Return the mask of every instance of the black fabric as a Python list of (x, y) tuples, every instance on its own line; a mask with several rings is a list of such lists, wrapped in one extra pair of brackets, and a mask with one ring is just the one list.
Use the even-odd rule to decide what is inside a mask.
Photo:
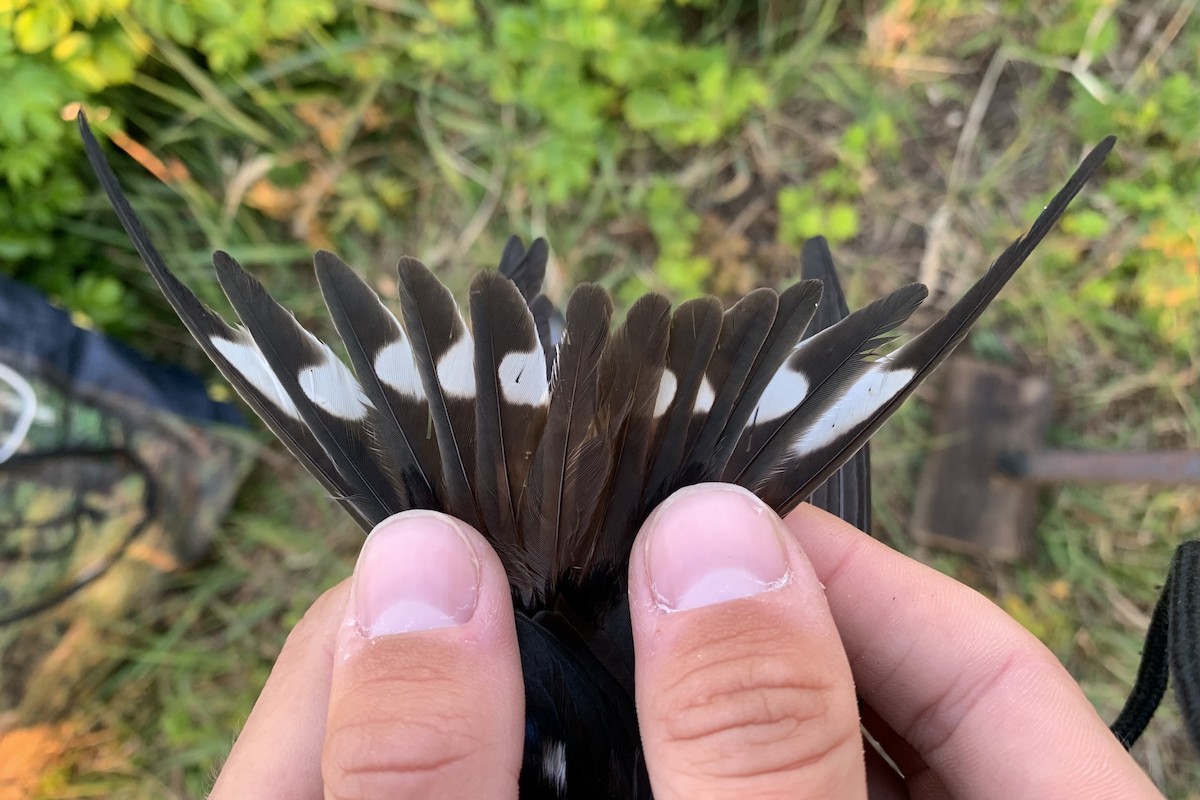
[(75, 326), (67, 312), (54, 307), (39, 291), (0, 275), (0, 358), (20, 371), (28, 370), (40, 374), (47, 368), (54, 371), (58, 380), (71, 386), (74, 391), (97, 391), (130, 398), (148, 407), (173, 413), (196, 422), (216, 422), (245, 427), (245, 419), (237, 407), (210, 398), (200, 377), (182, 367), (151, 361), (130, 347), (98, 333)]

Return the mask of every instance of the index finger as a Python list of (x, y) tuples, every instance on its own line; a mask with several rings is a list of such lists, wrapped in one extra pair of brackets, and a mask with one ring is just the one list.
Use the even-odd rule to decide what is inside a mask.
[(324, 741), (336, 635), (343, 619), (350, 586), (348, 579), (324, 593), (307, 612), (290, 634), (252, 711), (217, 779), (209, 800), (250, 797), (266, 800), (320, 800), (323, 796), (320, 763), (321, 746)]
[(951, 795), (978, 798), (1045, 797), (1133, 798), (1161, 796), (1106, 726), (1067, 671), (1043, 644), (982, 595), (862, 534), (833, 516), (805, 504), (789, 515), (785, 523), (801, 545), (826, 588), (826, 596), (847, 653), (860, 696), (919, 753)]

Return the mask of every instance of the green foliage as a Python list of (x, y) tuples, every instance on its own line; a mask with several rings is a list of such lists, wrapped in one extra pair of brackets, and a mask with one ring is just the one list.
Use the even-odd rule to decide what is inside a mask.
[(202, 3), (183, 4), (169, 0), (131, 0), (129, 19), (152, 36), (196, 49), (205, 56), (212, 71), (218, 73), (244, 66), (263, 47), (275, 42), (293, 40), (312, 28), (333, 21), (337, 12), (336, 0), (304, 0), (298, 3), (291, 0), (207, 0)]
[(431, 72), (450, 81), (481, 82), (496, 105), (515, 107), (540, 134), (532, 145), (513, 153), (525, 178), (542, 186), (550, 202), (561, 202), (586, 189), (600, 160), (617, 160), (630, 145), (630, 132), (645, 133), (665, 148), (713, 143), (768, 99), (766, 86), (751, 67), (735, 67), (734, 51), (728, 43), (708, 45), (685, 42), (671, 5), (660, 0), (629, 2), (543, 0), (538, 3), (485, 3), (495, 21), (491, 36), (478, 24), (472, 4), (458, 0), (439, 0), (428, 5), (428, 15), (415, 24), (421, 37), (407, 50), (426, 76)]
[(1117, 15), (1101, 15), (1105, 8), (1112, 5), (1111, 0), (1070, 0), (1051, 4), (1044, 17), (1046, 24), (1040, 25), (1035, 36), (1035, 46), (1038, 51), (1047, 55), (1075, 57), (1083, 47), (1094, 56), (1110, 53), (1119, 42)]
[(851, 240), (858, 234), (860, 223), (857, 205), (861, 200), (868, 172), (875, 161), (895, 158), (899, 149), (899, 137), (894, 118), (881, 108), (865, 118), (846, 127), (836, 147), (838, 162), (804, 185), (783, 187), (778, 193), (776, 200), (780, 221), (778, 233), (781, 242), (797, 247), (810, 238), (823, 234), (833, 244)]
[[(137, 331), (146, 316), (139, 300), (106, 265), (97, 264), (91, 246), (63, 228), (64, 220), (76, 215), (93, 188), (80, 181), (78, 135), (70, 121), (79, 102), (98, 97), (111, 88), (137, 81), (157, 40), (193, 46), (215, 70), (241, 66), (272, 41), (296, 37), (318, 23), (331, 21), (335, 9), (332, 0), (255, 0), (235, 3), (227, 0), (190, 4), (164, 0), (12, 0), (0, 5), (0, 86), (5, 86), (5, 102), (0, 104), (0, 255), (6, 270), (32, 282), (87, 319), (122, 334)], [(100, 114), (98, 118), (106, 127), (120, 128), (120, 120)]]
[[(145, 140), (167, 129), (176, 140), (230, 133), (260, 147), (278, 166), (246, 201), (283, 223), (294, 220), (295, 202), (274, 202), (285, 190), (295, 196), (334, 173), (332, 185), (315, 187), (324, 200), (306, 235), (311, 244), (327, 244), (326, 236), (373, 235), (411, 198), (414, 177), (400, 164), (383, 161), (330, 173), (356, 135), (367, 141), (372, 128), (425, 114), (421, 136), (447, 184), (478, 202), (483, 199), (451, 152), (469, 139), (480, 161), (509, 164), (509, 173), (552, 206), (567, 206), (592, 189), (601, 166), (618, 164), (632, 153), (712, 145), (767, 102), (768, 90), (755, 63), (737, 59), (736, 38), (695, 36), (670, 0), (543, 0), (539, 2), (446, 0), (397, 5), (391, 13), (343, 0), (226, 0), (189, 4), (165, 0), (12, 0), (0, 20), (0, 84), (6, 85), (6, 102), (0, 109), (0, 251), (13, 271), (112, 331), (132, 330), (139, 298), (118, 288), (104, 267), (62, 251), (62, 219), (78, 213), (92, 186), (80, 182), (77, 134), (67, 123), (78, 101), (97, 109), (122, 85), (119, 114), (137, 108), (147, 150), (133, 155), (162, 180), (172, 144)], [(189, 198), (201, 236), (184, 234), (199, 246), (219, 232), (223, 245), (261, 244), (260, 221), (221, 214), (202, 199), (229, 179), (219, 152), (190, 150), (186, 156), (187, 173), (172, 185)], [(662, 189), (654, 188), (642, 209), (657, 234), (667, 288), (684, 292), (697, 290), (708, 263), (692, 254), (696, 220), (666, 218), (685, 207), (664, 205)], [(480, 123), (513, 113), (510, 135), (478, 135)], [(130, 128), (127, 120), (101, 112), (92, 119), (108, 134)], [(289, 186), (278, 181), (288, 171), (300, 177)], [(315, 132), (324, 153), (307, 147)], [(289, 122), (299, 114), (311, 129)]]
[[(656, 180), (646, 193), (642, 203), (642, 208), (658, 246), (655, 274), (667, 291), (675, 296), (694, 294), (712, 272), (712, 260), (694, 252), (694, 238), (701, 225), (700, 217), (688, 208), (686, 195), (667, 180)], [(630, 302), (644, 290), (639, 281), (624, 287), (618, 298)]]
[[(1134, 232), (1130, 243), (1105, 275), (1094, 281), (1096, 296), (1114, 306), (1129, 306), (1166, 341), (1184, 353), (1200, 352), (1200, 261), (1200, 210), (1195, 199), (1200, 196), (1200, 153), (1195, 132), (1200, 129), (1200, 88), (1187, 74), (1175, 73), (1119, 93), (1105, 105), (1086, 92), (1077, 92), (1071, 108), (1086, 138), (1099, 138), (1102, 132), (1117, 132), (1123, 169), (1107, 181), (1103, 189), (1119, 219), (1103, 223)], [(1085, 220), (1088, 231), (1102, 229), (1095, 212)], [(1072, 223), (1081, 225), (1077, 214)]]
[(857, 210), (851, 202), (836, 201), (826, 206), (813, 185), (786, 187), (780, 190), (776, 200), (780, 216), (779, 237), (782, 242), (797, 247), (808, 239), (822, 234), (832, 243), (840, 243), (851, 239), (857, 234), (859, 223)]

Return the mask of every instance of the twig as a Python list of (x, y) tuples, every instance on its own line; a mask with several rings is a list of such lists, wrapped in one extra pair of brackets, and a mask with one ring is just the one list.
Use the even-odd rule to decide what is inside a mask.
[(242, 163), (232, 176), (226, 187), (222, 213), (222, 222), (224, 226), (230, 225), (248, 191), (262, 178), (266, 176), (276, 165), (276, 156), (265, 154), (259, 154)]
[(932, 216), (927, 227), (926, 245), (919, 266), (919, 280), (934, 291), (939, 283), (946, 235), (952, 220), (958, 194), (966, 178), (970, 162), (970, 156), (1001, 74), (1009, 59), (1006, 49), (1002, 46), (994, 54), (985, 72), (969, 110), (957, 143), (955, 155), (947, 182), (945, 199)]
[(955, 198), (965, 179), (971, 152), (980, 131), (987, 109), (994, 94), (1000, 76), (1009, 59), (1007, 51), (1002, 46), (994, 55), (986, 70), (969, 110), (956, 147), (956, 153), (948, 181), (947, 196), (951, 199)]
[[(469, 171), (463, 171), (464, 175), (480, 183), (486, 190), (485, 196), (453, 245), (431, 255), (429, 259), (432, 263), (437, 263), (445, 259), (456, 261), (466, 254), (486, 229), (499, 205), (502, 195), (503, 178), (507, 168), (507, 161), (501, 156), (496, 159), (490, 172), (481, 181), (478, 169), (457, 154), (446, 150), (449, 165), (469, 165)], [(512, 108), (506, 106), (502, 111), (509, 123), (506, 127), (511, 127)]]
[(1104, 85), (1090, 70), (1094, 57), (1093, 47), (1104, 25), (1115, 10), (1115, 3), (1110, 1), (1101, 5), (1090, 20), (1085, 34), (1084, 41), (1070, 67), (1069, 72), (1089, 94), (1102, 104), (1107, 104), (1110, 99), (1110, 93)]
[(1101, 5), (1090, 20), (1085, 34), (1083, 43), (1072, 65), (1072, 73), (1089, 71), (1094, 58), (1093, 48), (1104, 25), (1112, 15), (1115, 10), (1115, 3), (1110, 1)]
[(1178, 35), (1197, 6), (1199, 0), (1186, 0), (1179, 7), (1160, 35), (1155, 41), (1142, 61), (1134, 71), (1127, 85), (1128, 91), (1136, 91), (1169, 48), (1171, 44)]
[(742, 236), (753, 222), (769, 209), (771, 204), (766, 196), (759, 196), (749, 203), (734, 219), (728, 226), (727, 233), (733, 236)]

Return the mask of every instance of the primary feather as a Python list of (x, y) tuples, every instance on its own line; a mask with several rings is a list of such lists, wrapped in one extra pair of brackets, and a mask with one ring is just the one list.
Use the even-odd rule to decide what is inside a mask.
[(481, 273), (470, 286), (470, 310), (475, 335), (476, 427), (476, 500), (485, 527), (505, 542), (517, 545), (522, 541), (518, 527), (518, 505), (547, 411), (550, 396), (545, 360), (532, 315), (515, 283), (499, 273)]
[(384, 453), (373, 436), (370, 421), (377, 413), (347, 366), (322, 342), (302, 327), (291, 314), (276, 303), (261, 285), (229, 255), (219, 250), (213, 257), (219, 283), (254, 340), (266, 364), (341, 475), (344, 486), (343, 496), (351, 496), (367, 517), (377, 523), (408, 506), (410, 501), (402, 492), (399, 477), (386, 471)]
[(349, 266), (328, 251), (318, 251), (313, 259), (321, 291), (336, 329), (344, 344), (361, 386), (375, 410), (372, 438), (381, 454), (399, 480), (408, 507), (433, 509), (443, 506), (438, 450), (430, 431), (428, 403), (411, 343), (395, 315)]
[(651, 294), (635, 303), (623, 323), (610, 334), (612, 302), (601, 288), (582, 285), (570, 298), (565, 318), (542, 292), (549, 249), (541, 238), (526, 249), (515, 237), (506, 244), (497, 271), (477, 277), (470, 292), (471, 330), (449, 290), (420, 262), (406, 257), (398, 264), (400, 319), (343, 262), (323, 251), (315, 259), (319, 284), (356, 375), (277, 303), (225, 253), (214, 256), (218, 276), (247, 330), (234, 329), (206, 307), (168, 270), (134, 214), (81, 115), (80, 125), (89, 159), (132, 241), (173, 307), (224, 375), (311, 473), (367, 530), (389, 513), (413, 507), (442, 509), (478, 527), (498, 551), (512, 582), (527, 699), (523, 797), (650, 797), (633, 704), (633, 652), (624, 576), (634, 535), (656, 503), (683, 485), (722, 478), (749, 487), (782, 514), (808, 496), (862, 528), (868, 523), (869, 473), (865, 456), (854, 457), (872, 434), (958, 342), (1102, 163), (1114, 141), (1107, 138), (1090, 154), (1033, 225), (938, 322), (889, 355), (877, 351), (925, 298), (925, 288), (914, 284), (849, 315), (824, 241), (805, 247), (804, 280), (780, 292), (760, 288), (726, 311), (714, 297), (688, 301), (672, 313), (667, 299)]
[(474, 469), (476, 383), (473, 341), (452, 294), (428, 268), (415, 259), (403, 257), (398, 266), (400, 307), (426, 397), (438, 447), (448, 506), (463, 520), (478, 527), (481, 523), (472, 485)]
[[(865, 444), (842, 467), (815, 490), (809, 501), (817, 506), (827, 510), (865, 532), (871, 532), (871, 506), (869, 445)], [(822, 237), (816, 237), (805, 243), (801, 255), (801, 273), (804, 278), (821, 281), (823, 292), (811, 325), (805, 333), (806, 338), (813, 336), (846, 318), (850, 312), (826, 240)]]
[(596, 498), (596, 482), (603, 477), (596, 472), (609, 460), (611, 449), (596, 425), (600, 357), (608, 341), (612, 304), (606, 292), (596, 286), (583, 284), (574, 291), (568, 303), (565, 329), (554, 369), (550, 406), (524, 494), (520, 523), (534, 573), (544, 579), (548, 592), (565, 565), (563, 555), (589, 533), (587, 515)]
[(642, 494), (644, 507), (654, 507), (678, 487), (678, 477), (687, 444), (688, 432), (695, 420), (706, 417), (715, 399), (715, 388), (708, 380), (708, 369), (721, 333), (723, 316), (720, 302), (714, 296), (686, 301), (675, 310), (670, 323), (665, 367), (662, 373), (654, 413), (657, 418), (657, 428), (651, 446), (651, 464)]

